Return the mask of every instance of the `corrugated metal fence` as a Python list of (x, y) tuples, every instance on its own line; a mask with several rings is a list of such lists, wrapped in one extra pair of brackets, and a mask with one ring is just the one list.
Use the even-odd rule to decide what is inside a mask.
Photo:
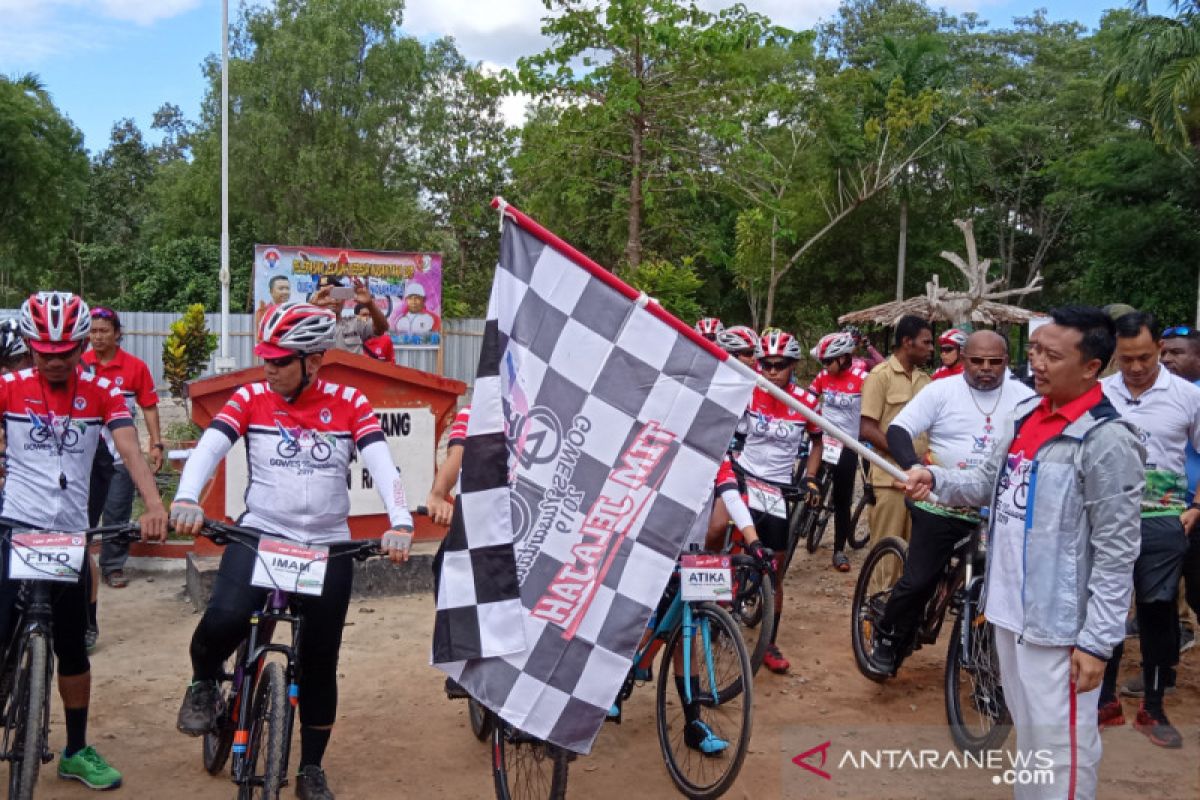
[[(182, 315), (170, 312), (122, 312), (120, 316), (124, 332), (122, 347), (145, 362), (162, 390), (166, 388), (162, 380), (162, 346), (171, 326)], [(443, 323), (442, 351), (442, 375), (462, 381), (472, 387), (481, 348), (485, 320), (480, 319), (445, 319)], [(252, 314), (230, 314), (230, 349), (238, 369), (255, 364), (252, 350), (255, 343), (254, 323)], [(397, 348), (397, 363), (437, 375), (437, 348)], [(219, 331), (220, 314), (205, 314), (210, 332)], [(0, 317), (16, 315), (16, 311), (0, 312)], [(210, 361), (209, 370), (214, 368)]]

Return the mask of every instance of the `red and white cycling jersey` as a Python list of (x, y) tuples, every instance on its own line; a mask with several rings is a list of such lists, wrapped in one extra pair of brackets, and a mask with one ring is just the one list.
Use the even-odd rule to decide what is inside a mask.
[(861, 414), (862, 388), (868, 373), (857, 367), (853, 366), (834, 375), (824, 369), (818, 374), (808, 390), (821, 399), (821, 414), (855, 438), (858, 439)]
[[(811, 434), (820, 435), (821, 428), (760, 388), (755, 388), (751, 401), (738, 425), (738, 432), (747, 435), (739, 462), (747, 471), (758, 477), (777, 482), (791, 482), (794, 466), (806, 430)], [(808, 408), (817, 411), (817, 398), (810, 393), (792, 383), (786, 390)]]
[[(0, 516), (38, 528), (72, 531), (88, 528), (87, 509), (92, 464), (104, 425), (111, 429), (134, 425), (121, 393), (109, 380), (81, 373), (63, 385), (54, 388), (32, 368), (4, 375), (0, 382), (0, 411), (3, 415), (7, 449), (7, 473)], [(65, 489), (60, 482), (60, 476), (66, 480)]]
[(449, 433), (447, 446), (464, 446), (467, 436), (467, 429), (470, 416), (471, 406), (467, 405), (458, 411), (452, 423)]
[(935, 381), (963, 374), (965, 366), (961, 355), (959, 361), (951, 366), (939, 366), (932, 374), (931, 379)]
[(247, 510), (238, 523), (311, 544), (338, 541), (349, 538), (347, 519), (350, 509), (347, 476), (352, 452), (376, 441), (387, 442), (371, 405), (357, 388), (317, 380), (293, 404), (261, 382), (241, 386), (216, 416), (210, 428), (224, 434), (233, 442), (245, 437), (249, 477), (245, 500)]

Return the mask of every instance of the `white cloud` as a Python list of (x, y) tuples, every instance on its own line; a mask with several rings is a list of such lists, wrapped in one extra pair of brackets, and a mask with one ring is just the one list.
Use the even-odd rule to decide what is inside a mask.
[(36, 65), (58, 55), (105, 48), (128, 31), (129, 24), (145, 27), (191, 10), (199, 5), (203, 0), (0, 0), (0, 18), (5, 22), (0, 28), (0, 52), (6, 52), (10, 59), (19, 58), (22, 65)]

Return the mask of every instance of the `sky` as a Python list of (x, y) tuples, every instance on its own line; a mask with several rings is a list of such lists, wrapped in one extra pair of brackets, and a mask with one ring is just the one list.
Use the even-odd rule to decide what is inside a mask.
[[(17, 76), (32, 72), (39, 76), (58, 106), (83, 132), (86, 146), (93, 154), (105, 148), (114, 122), (131, 116), (147, 134), (153, 113), (164, 101), (178, 104), (189, 119), (197, 119), (204, 87), (200, 66), (207, 55), (220, 52), (221, 0), (0, 0), (0, 75)], [(520, 56), (540, 51), (545, 43), (540, 34), (540, 17), (546, 12), (540, 0), (408, 0), (403, 29), (425, 41), (451, 34), (466, 57), (494, 66), (509, 66)], [(944, 0), (930, 3), (954, 12), (973, 11), (996, 27), (1008, 25), (1012, 19), (1045, 7), (1052, 19), (1078, 20), (1093, 28), (1098, 24), (1104, 8), (1123, 6), (1126, 0)], [(838, 0), (743, 0), (749, 8), (765, 14), (778, 24), (801, 30), (833, 15)], [(521, 117), (521, 102), (514, 97), (504, 111), (514, 123)], [(711, 11), (733, 0), (698, 0)], [(1151, 9), (1165, 13), (1166, 0), (1151, 0)], [(232, 18), (243, 0), (230, 0)]]

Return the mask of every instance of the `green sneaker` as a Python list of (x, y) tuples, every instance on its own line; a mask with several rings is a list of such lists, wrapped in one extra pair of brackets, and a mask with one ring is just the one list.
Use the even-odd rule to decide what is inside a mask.
[(66, 757), (64, 753), (60, 758), (58, 768), (58, 777), (65, 779), (74, 779), (80, 781), (90, 788), (101, 790), (115, 789), (121, 785), (122, 779), (121, 773), (114, 769), (92, 746), (87, 746), (70, 757)]

